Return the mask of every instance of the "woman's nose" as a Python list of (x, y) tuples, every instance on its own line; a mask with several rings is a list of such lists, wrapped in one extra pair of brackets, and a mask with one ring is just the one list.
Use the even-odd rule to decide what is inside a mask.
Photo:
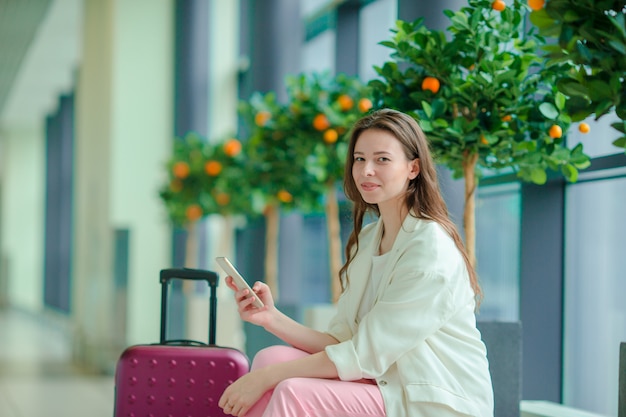
[(373, 176), (375, 171), (372, 164), (368, 162), (366, 162), (363, 167), (363, 174), (366, 176)]

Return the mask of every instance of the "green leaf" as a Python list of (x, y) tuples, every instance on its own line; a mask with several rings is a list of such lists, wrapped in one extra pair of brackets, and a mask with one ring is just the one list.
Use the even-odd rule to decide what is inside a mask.
[(538, 27), (539, 29), (544, 30), (551, 28), (557, 25), (555, 20), (549, 16), (544, 7), (541, 10), (530, 12), (530, 19), (531, 23)]
[(561, 171), (564, 177), (570, 182), (576, 182), (578, 178), (578, 171), (575, 167), (570, 164), (565, 164), (561, 167)]
[(466, 30), (470, 31), (471, 29), (468, 22), (467, 16), (462, 12), (457, 12), (451, 20), (452, 25), (457, 28), (462, 30)]
[(619, 13), (615, 16), (607, 16), (610, 22), (619, 30), (620, 34), (623, 39), (626, 39), (626, 28), (625, 17), (623, 13)]
[(600, 102), (599, 102), (596, 107), (594, 113), (595, 111), (596, 118), (598, 118), (606, 114), (611, 110), (613, 106), (613, 102), (610, 100), (604, 100)]
[(554, 120), (558, 118), (559, 114), (559, 112), (555, 106), (551, 103), (547, 102), (543, 102), (539, 107), (540, 112), (544, 115), (543, 116), (550, 120)]
[(611, 124), (612, 127), (622, 133), (626, 134), (626, 122), (622, 121), (618, 122), (616, 122)]
[(433, 131), (433, 127), (431, 121), (423, 119), (419, 122), (420, 126), (424, 132), (431, 132)]
[(580, 97), (575, 96), (570, 98), (566, 102), (566, 108), (568, 113), (570, 114), (573, 121), (579, 121), (583, 120), (589, 116), (593, 111), (591, 104), (586, 98)]
[(559, 90), (568, 96), (574, 96), (587, 97), (588, 93), (587, 88), (583, 85), (577, 81), (572, 79), (562, 79), (557, 82), (557, 86)]
[(580, 170), (588, 168), (591, 164), (591, 162), (588, 156), (585, 156), (583, 161), (583, 158), (580, 158), (572, 159), (571, 162), (576, 168)]
[(622, 100), (616, 107), (615, 112), (616, 110), (616, 114), (620, 119), (625, 120), (626, 120), (626, 100)]
[(545, 170), (542, 168), (537, 167), (532, 169), (530, 174), (530, 178), (533, 183), (541, 185), (546, 183), (547, 179), (547, 175)]
[(445, 129), (449, 127), (449, 126), (448, 122), (444, 119), (440, 118), (433, 120), (433, 126), (439, 129)]
[(433, 111), (433, 113), (432, 118), (436, 118), (444, 114), (446, 107), (446, 105), (444, 101), (439, 99), (435, 99), (431, 104)]
[(568, 22), (568, 23), (576, 21), (580, 19), (579, 15), (575, 12), (569, 8), (563, 16), (563, 21)]
[(564, 94), (560, 92), (557, 92), (555, 96), (555, 103), (557, 107), (559, 110), (563, 110), (565, 107), (566, 102), (566, 98)]
[(381, 41), (383, 42), (379, 42), (379, 45), (390, 48), (395, 49), (396, 46), (394, 42), (390, 41)]
[(618, 53), (622, 55), (626, 55), (626, 46), (622, 43), (615, 40), (610, 40), (609, 43), (609, 45), (615, 49)]
[(432, 108), (428, 102), (422, 100), (421, 103), (424, 112), (429, 119), (432, 117)]
[(613, 145), (617, 147), (624, 148), (626, 149), (626, 136), (623, 136), (619, 138), (612, 142)]
[(612, 90), (609, 84), (602, 80), (592, 80), (587, 83), (587, 88), (589, 92), (589, 96), (593, 102), (599, 100), (606, 98), (612, 98)]
[(532, 141), (523, 141), (525, 142), (520, 142), (515, 145), (515, 149), (518, 151), (522, 151), (533, 152), (536, 150), (536, 142)]

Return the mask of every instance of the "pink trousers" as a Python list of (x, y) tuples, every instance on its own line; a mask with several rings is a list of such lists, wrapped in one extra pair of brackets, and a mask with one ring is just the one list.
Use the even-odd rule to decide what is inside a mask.
[[(333, 379), (305, 378), (290, 378), (279, 383), (273, 390), (266, 392), (248, 412), (245, 417), (353, 417), (368, 416), (385, 417), (385, 412), (383, 398), (376, 384), (369, 382), (350, 382)], [(278, 345), (266, 348), (258, 352), (253, 361), (251, 369), (258, 369), (273, 363), (285, 362), (306, 356), (309, 353), (287, 346)]]

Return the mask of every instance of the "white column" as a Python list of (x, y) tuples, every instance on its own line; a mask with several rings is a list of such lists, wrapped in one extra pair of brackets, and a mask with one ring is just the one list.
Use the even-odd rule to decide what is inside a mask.
[(152, 342), (158, 337), (160, 305), (159, 271), (170, 266), (171, 235), (164, 206), (157, 192), (167, 178), (165, 163), (171, 154), (173, 139), (173, 72), (174, 68), (173, 49), (173, 2), (148, 0), (117, 0), (114, 14), (115, 26), (113, 57), (113, 77), (111, 156), (111, 222), (115, 228), (130, 228), (127, 337), (129, 343)]
[(0, 221), (1, 229), (0, 254), (3, 266), (3, 277), (11, 306), (38, 313), (43, 307), (43, 259), (45, 191), (45, 144), (43, 122), (39, 125), (19, 126), (5, 126), (0, 133), (0, 139), (2, 146), (0, 157)]
[[(172, 5), (171, 1), (131, 0), (86, 0), (85, 5), (84, 36), (82, 62), (77, 89), (76, 117), (75, 235), (73, 311), (77, 332), (77, 355), (90, 365), (105, 369), (113, 365), (124, 345), (157, 341), (160, 309), (158, 271), (169, 264), (169, 236), (165, 213), (158, 196), (158, 188), (165, 177), (164, 163), (171, 149), (172, 133)], [(113, 271), (113, 232), (119, 228), (130, 230), (130, 237), (126, 319), (124, 323), (116, 322)], [(126, 327), (126, 340), (121, 342), (116, 338), (122, 325)]]

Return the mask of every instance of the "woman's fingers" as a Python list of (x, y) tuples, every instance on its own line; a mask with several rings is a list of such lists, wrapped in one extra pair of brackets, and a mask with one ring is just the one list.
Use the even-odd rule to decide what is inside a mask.
[(234, 291), (238, 291), (238, 289), (234, 283), (234, 278), (233, 280), (232, 276), (227, 276), (225, 279), (225, 281), (227, 285), (230, 289)]

